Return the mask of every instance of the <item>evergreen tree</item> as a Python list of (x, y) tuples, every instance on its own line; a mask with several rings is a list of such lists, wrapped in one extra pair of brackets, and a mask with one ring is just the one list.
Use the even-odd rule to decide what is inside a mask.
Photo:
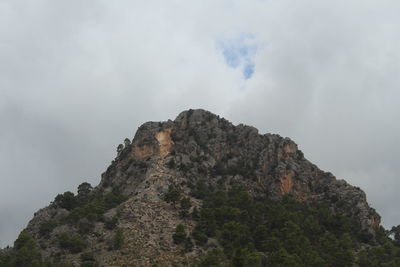
[(176, 228), (176, 230), (174, 234), (173, 235), (173, 239), (175, 244), (179, 244), (186, 240), (186, 234), (184, 225), (180, 224), (178, 224)]
[(175, 205), (180, 199), (181, 197), (181, 193), (179, 189), (175, 186), (174, 185), (170, 185), (167, 192), (164, 197), (164, 200), (167, 202), (171, 202)]
[(124, 241), (123, 230), (120, 228), (118, 228), (115, 233), (113, 241), (113, 248), (117, 250), (121, 249), (123, 245)]

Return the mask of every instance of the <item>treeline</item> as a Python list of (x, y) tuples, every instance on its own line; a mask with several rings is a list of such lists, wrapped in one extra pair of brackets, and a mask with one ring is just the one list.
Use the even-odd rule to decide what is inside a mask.
[[(204, 247), (209, 252), (197, 262), (198, 266), (314, 266), (361, 266), (365, 267), (380, 266), (400, 266), (400, 229), (396, 232), (398, 236), (393, 239), (388, 236), (394, 232), (379, 228), (375, 237), (363, 230), (357, 222), (349, 218), (333, 213), (327, 204), (311, 204), (297, 201), (289, 195), (285, 196), (282, 201), (276, 202), (265, 199), (254, 200), (242, 186), (234, 186), (228, 190), (215, 190), (211, 192), (202, 182), (195, 186), (193, 191), (194, 195), (203, 197), (203, 207), (197, 215), (198, 225), (191, 234), (197, 245)], [(218, 243), (210, 242), (211, 238), (217, 239)]]

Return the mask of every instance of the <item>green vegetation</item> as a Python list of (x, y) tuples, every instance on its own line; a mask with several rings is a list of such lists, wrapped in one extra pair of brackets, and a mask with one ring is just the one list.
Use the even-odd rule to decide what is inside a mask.
[(118, 228), (115, 233), (113, 240), (113, 248), (117, 250), (122, 248), (122, 247), (124, 243), (124, 239), (123, 230), (120, 228)]
[(51, 266), (50, 264), (42, 261), (42, 257), (40, 252), (36, 244), (31, 236), (26, 232), (21, 232), (14, 244), (14, 250), (10, 253), (4, 253), (0, 252), (0, 267), (18, 267), (22, 266), (31, 267), (44, 267)]
[(12, 259), (11, 261), (11, 255), (10, 255), (7, 253), (1, 252), (0, 250), (0, 267), (5, 267), (12, 266), (11, 263)]
[(62, 194), (58, 194), (55, 199), (54, 202), (58, 207), (64, 208), (68, 210), (72, 210), (74, 208), (78, 205), (77, 199), (75, 197), (74, 193), (68, 191)]
[(186, 238), (186, 233), (184, 225), (180, 224), (178, 224), (176, 228), (176, 230), (174, 234), (173, 235), (173, 239), (175, 244), (180, 244), (184, 242)]
[(194, 245), (191, 238), (189, 237), (187, 237), (184, 243), (184, 252), (191, 252), (193, 249)]
[(228, 266), (227, 260), (222, 249), (216, 248), (214, 249), (213, 249), (209, 252), (203, 257), (198, 265), (201, 267), (210, 267), (219, 266), (223, 267)]
[(87, 243), (85, 239), (80, 235), (79, 234), (73, 235), (66, 233), (61, 233), (58, 237), (58, 241), (60, 248), (66, 249), (70, 251), (72, 253), (76, 253), (80, 252), (87, 247)]
[(82, 253), (80, 257), (81, 259), (81, 267), (97, 267), (98, 265), (98, 263), (96, 261), (92, 252), (84, 252), (86, 253)]
[(174, 207), (177, 208), (176, 203), (179, 203), (179, 208), (180, 212), (179, 213), (182, 218), (184, 218), (188, 216), (189, 215), (189, 211), (192, 206), (191, 202), (190, 197), (186, 197), (182, 195), (181, 189), (178, 186), (174, 185), (170, 185), (167, 192), (165, 193), (164, 198), (165, 201), (173, 204)]
[(180, 206), (181, 210), (180, 213), (181, 217), (186, 217), (188, 215), (189, 211), (190, 207), (191, 209), (192, 204), (189, 197), (184, 197), (180, 199)]
[[(389, 232), (382, 227), (376, 230), (376, 235), (363, 231), (358, 223), (350, 218), (337, 215), (330, 209), (328, 204), (312, 204), (305, 202), (299, 202), (289, 195), (284, 196), (281, 201), (273, 201), (266, 199), (253, 199), (243, 187), (236, 185), (227, 190), (215, 190), (202, 179), (190, 187), (192, 188), (191, 196), (200, 198), (204, 201), (201, 209), (194, 208), (191, 214), (188, 213), (192, 206), (190, 198), (183, 195), (179, 186), (171, 185), (165, 195), (165, 200), (179, 207), (181, 216), (186, 218), (190, 217), (197, 221), (197, 225), (190, 234), (183, 224), (178, 224), (172, 237), (173, 241), (182, 248), (182, 253), (193, 251), (194, 240), (197, 246), (201, 246), (208, 252), (196, 262), (195, 266), (205, 267), (210, 266), (235, 267), (270, 266), (319, 267), (326, 266), (337, 267), (356, 266), (361, 267), (400, 266), (400, 226), (393, 227)], [(42, 222), (38, 229), (41, 237), (48, 237), (60, 223), (69, 223), (82, 234), (61, 233), (56, 237), (59, 247), (69, 253), (79, 253), (85, 250), (88, 244), (83, 234), (91, 231), (95, 221), (103, 221), (106, 229), (115, 230), (110, 249), (118, 250), (124, 247), (124, 234), (122, 229), (118, 227), (118, 215), (107, 219), (103, 215), (105, 211), (115, 207), (127, 198), (117, 192), (102, 193), (93, 191), (90, 184), (85, 183), (80, 185), (76, 196), (69, 192), (57, 196), (53, 204), (66, 209), (70, 212), (59, 221), (53, 219)], [(51, 267), (50, 263), (43, 262), (39, 248), (27, 232), (21, 232), (12, 249), (0, 251), (0, 267)], [(90, 267), (98, 266), (92, 251), (80, 254), (81, 266)], [(219, 245), (213, 248), (209, 245), (216, 241), (207, 243), (209, 238), (217, 239)]]
[(102, 220), (102, 216), (104, 212), (110, 209), (115, 207), (121, 203), (126, 200), (126, 197), (117, 192), (110, 192), (104, 194), (100, 193), (94, 194), (83, 203), (79, 206), (73, 208), (69, 214), (64, 218), (64, 221), (71, 224), (76, 224), (81, 219), (85, 218), (92, 222)]
[(15, 242), (14, 245), (16, 252), (15, 258), (13, 264), (15, 266), (40, 266), (42, 265), (42, 261), (40, 252), (36, 246), (35, 242), (29, 234), (25, 232), (21, 232), (19, 236)]
[[(48, 236), (55, 227), (60, 224), (65, 224), (67, 223), (78, 227), (80, 233), (87, 233), (92, 231), (94, 221), (104, 221), (103, 214), (108, 210), (115, 207), (126, 200), (126, 196), (117, 191), (107, 192), (109, 193), (97, 192), (93, 192), (93, 187), (88, 183), (85, 182), (78, 186), (78, 193), (76, 196), (70, 192), (66, 192), (57, 196), (54, 201), (53, 204), (61, 208), (65, 208), (71, 212), (58, 221), (52, 220), (44, 222), (40, 227), (40, 234), (43, 236)], [(116, 225), (118, 221), (118, 218), (113, 218), (109, 220), (105, 220), (106, 228), (109, 229), (113, 229)]]
[(216, 238), (223, 249), (210, 250), (199, 262), (198, 266), (353, 266), (357, 264), (364, 267), (387, 266), (400, 266), (400, 248), (395, 245), (396, 240), (388, 239), (388, 233), (378, 231), (377, 243), (372, 243), (371, 239), (367, 239), (371, 243), (362, 245), (367, 249), (361, 247), (362, 242), (361, 238), (364, 234), (357, 223), (349, 218), (334, 214), (327, 205), (319, 204), (312, 205), (295, 201), (291, 196), (285, 196), (281, 202), (273, 202), (265, 199), (259, 200), (253, 200), (245, 189), (240, 186), (235, 186), (228, 190), (216, 190), (204, 198), (203, 206), (199, 214), (198, 224), (191, 235), (199, 246), (204, 245), (209, 237)]
[(206, 184), (205, 180), (201, 179), (197, 181), (196, 184), (192, 185), (191, 186), (191, 195), (194, 197), (201, 199), (205, 198), (207, 195), (211, 193), (212, 189)]
[(57, 225), (57, 221), (53, 220), (49, 220), (41, 223), (39, 230), (39, 234), (42, 236), (49, 236), (52, 231)]
[(117, 216), (113, 216), (112, 218), (105, 220), (105, 227), (110, 230), (114, 229), (118, 223), (118, 218)]
[(176, 163), (175, 162), (174, 158), (171, 158), (167, 163), (167, 167), (171, 169), (175, 168)]
[(89, 183), (85, 182), (83, 182), (83, 183), (79, 185), (77, 190), (78, 194), (77, 196), (77, 200), (79, 203), (83, 203), (88, 202), (89, 198), (90, 198), (90, 194), (93, 189), (91, 185)]
[(86, 218), (90, 218), (95, 219), (107, 210), (112, 208), (116, 206), (125, 200), (127, 198), (117, 191), (113, 191), (108, 193), (98, 192), (92, 192), (92, 186), (88, 183), (84, 182), (78, 186), (78, 193), (76, 196), (71, 192), (66, 192), (62, 194), (57, 195), (53, 203), (60, 208), (64, 208), (71, 211), (71, 215), (70, 219), (76, 215), (81, 215), (85, 212), (87, 214)]
[[(67, 192), (57, 195), (53, 203), (56, 207), (63, 208), (69, 211), (67, 215), (58, 219), (52, 219), (42, 222), (39, 227), (39, 233), (41, 237), (49, 238), (54, 228), (60, 225), (67, 223), (76, 227), (80, 234), (61, 233), (57, 237), (58, 244), (60, 248), (65, 249), (72, 253), (79, 253), (87, 247), (86, 239), (82, 235), (91, 232), (95, 221), (104, 221), (106, 228), (111, 230), (115, 228), (118, 222), (118, 217), (115, 216), (110, 219), (104, 219), (103, 214), (108, 210), (115, 207), (127, 199), (127, 197), (116, 191), (107, 193), (99, 192), (93, 192), (92, 186), (88, 183), (82, 183), (78, 188), (78, 194), (75, 195), (71, 192)], [(0, 251), (0, 267), (35, 266), (35, 267), (52, 266), (48, 263), (42, 262), (40, 252), (38, 248), (30, 235), (26, 232), (22, 232), (14, 244), (14, 249), (3, 252)], [(123, 240), (122, 232), (117, 231), (114, 245), (118, 246), (122, 246)], [(87, 258), (82, 261), (82, 266), (97, 266), (96, 262)]]
[(180, 200), (181, 196), (181, 192), (178, 187), (177, 187), (174, 185), (170, 185), (167, 192), (164, 197), (164, 200), (167, 202), (172, 202), (174, 205)]

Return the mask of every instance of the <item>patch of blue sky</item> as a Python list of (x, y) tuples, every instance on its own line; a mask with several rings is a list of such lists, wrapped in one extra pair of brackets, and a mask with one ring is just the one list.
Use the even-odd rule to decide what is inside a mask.
[(243, 69), (243, 73), (244, 77), (246, 80), (251, 78), (255, 70), (255, 64), (251, 62), (248, 62), (248, 63), (244, 65)]
[(255, 37), (251, 34), (245, 33), (247, 34), (241, 34), (234, 38), (221, 40), (217, 42), (217, 48), (222, 54), (224, 58), (227, 65), (232, 68), (240, 68), (242, 72), (244, 79), (250, 79), (254, 73), (255, 69), (254, 56), (257, 51), (257, 45), (255, 42)]

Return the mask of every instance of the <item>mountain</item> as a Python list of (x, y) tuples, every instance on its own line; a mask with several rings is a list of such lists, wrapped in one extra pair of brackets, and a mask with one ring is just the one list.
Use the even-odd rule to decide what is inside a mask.
[(86, 182), (79, 185), (77, 194), (67, 192), (58, 195), (50, 205), (38, 211), (12, 247), (0, 253), (0, 266), (247, 266), (400, 266), (399, 230), (387, 231), (380, 226), (380, 216), (368, 205), (365, 194), (360, 188), (352, 186), (309, 162), (293, 141), (275, 134), (260, 134), (256, 128), (240, 124), (236, 126), (224, 119), (203, 109), (183, 111), (174, 121), (158, 122), (148, 122), (139, 127), (132, 142), (128, 139), (118, 146), (116, 158), (102, 175), (100, 184), (94, 188)]

